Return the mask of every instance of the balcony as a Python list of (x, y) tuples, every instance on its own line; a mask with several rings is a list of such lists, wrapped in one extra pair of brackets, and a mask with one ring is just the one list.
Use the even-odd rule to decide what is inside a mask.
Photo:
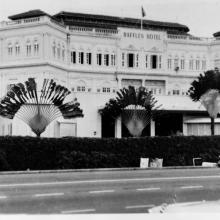
[(98, 28), (86, 27), (70, 26), (69, 29), (71, 33), (80, 33), (84, 35), (89, 35), (108, 36), (112, 37), (118, 34), (118, 30), (106, 29)]
[(167, 39), (169, 40), (182, 41), (186, 41), (202, 43), (209, 43), (213, 40), (212, 38), (198, 37), (186, 35), (181, 35), (167, 34)]
[(204, 107), (202, 106), (200, 102), (194, 102), (191, 100), (189, 96), (185, 95), (157, 95), (159, 96), (155, 96), (157, 101), (158, 101), (158, 104), (162, 104), (161, 109), (173, 111), (205, 111)]
[(0, 29), (6, 29), (15, 27), (20, 26), (27, 26), (46, 23), (51, 23), (56, 25), (60, 27), (65, 29), (66, 28), (65, 25), (62, 24), (53, 19), (47, 16), (41, 16), (39, 17), (29, 18), (23, 19), (12, 21), (4, 21), (0, 22)]

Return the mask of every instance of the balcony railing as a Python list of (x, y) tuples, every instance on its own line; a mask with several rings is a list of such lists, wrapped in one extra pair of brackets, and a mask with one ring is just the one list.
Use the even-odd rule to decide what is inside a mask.
[(65, 25), (62, 24), (53, 19), (48, 17), (49, 16), (42, 16), (38, 17), (35, 17), (31, 18), (21, 19), (14, 21), (4, 21), (0, 22), (0, 28), (4, 28), (16, 26), (23, 25), (35, 24), (47, 22), (51, 23), (50, 22), (55, 24), (63, 28), (65, 28)]
[(211, 38), (199, 37), (184, 35), (180, 35), (168, 34), (167, 37), (168, 39), (179, 40), (183, 40), (194, 41), (209, 42), (213, 39)]
[(169, 34), (166, 36), (170, 39), (181, 39), (186, 40), (187, 38), (187, 36), (185, 35), (177, 35)]
[(118, 34), (118, 30), (104, 29), (98, 28), (84, 27), (70, 26), (69, 29), (72, 32), (90, 34), (100, 35), (104, 35), (109, 36)]
[(14, 21), (3, 21), (0, 23), (0, 27), (3, 28), (10, 26), (14, 26), (23, 25), (31, 23), (38, 23), (42, 21), (43, 19), (44, 21), (43, 17), (36, 17), (34, 18), (22, 19)]
[(34, 17), (36, 18), (31, 18), (25, 19), (24, 18), (23, 23), (32, 23), (39, 22), (40, 21), (40, 17)]
[(118, 30), (104, 29), (96, 29), (95, 27), (95, 32), (98, 34), (111, 35), (118, 34)]
[(90, 33), (88, 32), (93, 32), (93, 28), (85, 27), (80, 27), (70, 26), (69, 29), (71, 32), (87, 32)]

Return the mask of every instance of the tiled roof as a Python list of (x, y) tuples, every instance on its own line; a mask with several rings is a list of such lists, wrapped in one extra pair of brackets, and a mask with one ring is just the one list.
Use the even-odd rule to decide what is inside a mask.
[[(86, 26), (93, 27), (100, 26), (104, 28), (114, 28), (121, 27), (136, 28), (140, 28), (141, 23), (140, 19), (130, 18), (117, 17), (102, 15), (86, 14), (80, 13), (64, 12), (64, 11), (54, 15), (53, 17), (67, 25), (78, 26)], [(164, 30), (173, 32), (184, 33), (186, 34), (189, 30), (187, 26), (177, 23), (148, 20), (143, 20), (143, 29), (147, 29)]]
[(50, 16), (50, 15), (41, 10), (37, 9), (36, 10), (32, 10), (22, 13), (10, 16), (8, 18), (12, 20), (16, 20), (26, 18), (30, 18), (34, 17), (43, 16), (45, 15)]
[[(139, 29), (141, 25), (140, 19), (130, 18), (118, 17), (103, 15), (88, 14), (68, 12), (63, 11), (55, 15), (51, 16), (43, 11), (38, 9), (32, 10), (22, 13), (7, 17), (12, 20), (15, 20), (27, 18), (37, 17), (46, 15), (51, 17), (56, 20), (61, 22), (66, 25), (72, 26), (89, 27), (105, 28), (112, 29), (116, 29), (119, 27), (134, 28)], [(143, 29), (158, 30), (164, 30), (169, 33), (182, 34), (186, 34), (189, 32), (189, 28), (186, 26), (178, 23), (166, 22), (157, 21), (151, 20), (143, 20)]]

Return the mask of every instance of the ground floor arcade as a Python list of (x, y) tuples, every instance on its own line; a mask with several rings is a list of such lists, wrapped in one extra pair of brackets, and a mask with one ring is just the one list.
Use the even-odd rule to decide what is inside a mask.
[[(151, 120), (149, 124), (145, 128), (142, 133), (142, 137), (147, 136), (162, 136), (183, 135), (187, 136), (192, 135), (198, 136), (203, 135), (211, 135), (210, 125), (211, 127), (211, 120), (208, 115), (207, 112), (203, 111), (198, 112), (194, 111), (162, 111), (159, 115), (155, 120)], [(119, 138), (124, 137), (131, 137), (130, 133), (124, 124), (120, 117), (116, 120), (109, 121), (102, 117), (102, 124), (101, 122), (102, 130), (102, 137), (115, 137)], [(220, 136), (220, 117), (215, 120), (215, 134)]]

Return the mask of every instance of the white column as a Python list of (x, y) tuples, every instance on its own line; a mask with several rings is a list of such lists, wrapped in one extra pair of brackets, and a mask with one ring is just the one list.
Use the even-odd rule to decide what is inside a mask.
[(69, 33), (66, 35), (66, 61), (67, 65), (70, 65), (71, 63), (71, 46), (70, 48), (71, 37)]
[(119, 76), (118, 78), (118, 89), (121, 89), (122, 87), (122, 80)]
[(183, 135), (187, 136), (187, 124), (185, 122), (184, 124), (185, 118), (183, 114), (183, 123), (182, 127), (183, 125), (182, 129), (183, 133), (182, 131)]
[(40, 48), (42, 48), (41, 51), (40, 55), (41, 53), (41, 59), (45, 60), (45, 56), (46, 52), (47, 49), (45, 45), (46, 45), (46, 44), (45, 40), (46, 41), (45, 37), (45, 33), (42, 33), (42, 37), (41, 42), (37, 42), (40, 44), (42, 41), (42, 45), (40, 45)]
[(96, 132), (95, 137), (100, 137), (101, 139), (102, 135), (102, 117), (100, 113), (98, 111), (97, 115), (98, 113), (97, 117), (97, 121)]
[(117, 138), (121, 138), (122, 134), (122, 129), (121, 122), (122, 124), (121, 119), (121, 117), (118, 117), (115, 122), (115, 137)]
[(50, 41), (51, 37), (49, 36), (52, 36), (48, 33), (45, 33), (44, 36), (44, 49), (45, 47), (44, 54), (45, 52), (44, 56), (46, 60), (50, 60), (51, 58), (51, 54), (52, 50), (51, 39)]
[(0, 38), (0, 61), (2, 64), (3, 60), (3, 53), (4, 55), (3, 49), (4, 47), (3, 42), (3, 38)]
[(141, 48), (140, 53), (140, 66), (142, 70), (146, 70), (145, 64), (146, 60), (145, 55), (144, 48), (145, 47)]
[(183, 123), (183, 135), (186, 136), (187, 136), (187, 124), (185, 123)]
[(155, 120), (154, 122), (151, 118), (150, 127), (150, 136), (155, 136)]

